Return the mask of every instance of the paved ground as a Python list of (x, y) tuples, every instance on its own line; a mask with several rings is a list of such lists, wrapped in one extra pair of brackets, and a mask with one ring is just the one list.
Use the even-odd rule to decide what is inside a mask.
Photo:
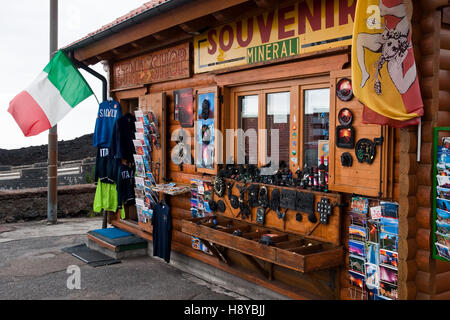
[[(0, 300), (18, 299), (22, 300), (37, 299), (114, 299), (137, 300), (141, 299), (178, 300), (246, 300), (247, 298), (206, 282), (179, 270), (161, 260), (151, 257), (146, 257), (123, 260), (120, 264), (95, 268), (89, 266), (69, 254), (62, 252), (62, 248), (85, 243), (87, 231), (101, 227), (101, 219), (70, 219), (54, 226), (47, 226), (45, 222), (36, 222), (6, 225), (0, 225)], [(69, 276), (66, 269), (72, 265), (79, 266), (81, 270), (81, 290), (68, 290), (67, 285), (67, 280)]]

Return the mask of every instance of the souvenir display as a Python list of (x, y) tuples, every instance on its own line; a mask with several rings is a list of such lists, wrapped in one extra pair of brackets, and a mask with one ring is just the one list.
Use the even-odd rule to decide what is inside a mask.
[(369, 300), (394, 300), (398, 299), (398, 204), (355, 196), (352, 199), (350, 207), (349, 246), (349, 281), (356, 289), (363, 293), (362, 296)]
[(438, 134), (443, 131), (447, 133), (450, 131), (450, 128), (435, 128), (435, 160), (433, 168), (434, 180), (434, 190), (433, 213), (434, 221), (433, 225), (434, 235), (433, 233), (434, 240), (433, 257), (439, 259), (446, 261), (450, 261), (450, 137), (445, 137), (438, 140)]
[[(204, 217), (213, 216), (213, 212), (218, 210), (222, 212), (225, 211), (225, 205), (222, 200), (216, 203), (213, 199), (213, 193), (214, 193), (212, 184), (199, 179), (191, 179), (191, 184), (190, 188), (191, 194), (191, 214), (192, 218), (199, 218)], [(204, 252), (208, 254), (212, 254), (210, 251), (198, 238), (192, 237), (192, 246), (193, 248)]]
[(214, 169), (215, 145), (215, 114), (216, 110), (215, 101), (215, 93), (198, 94), (198, 104), (196, 140), (196, 167), (202, 169)]
[(191, 88), (186, 89), (174, 91), (174, 105), (175, 103), (174, 120), (179, 121), (182, 128), (191, 128), (194, 126), (194, 122), (193, 89)]

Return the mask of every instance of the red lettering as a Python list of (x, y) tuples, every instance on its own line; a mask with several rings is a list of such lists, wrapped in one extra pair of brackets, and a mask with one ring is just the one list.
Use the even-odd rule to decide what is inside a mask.
[(308, 19), (310, 25), (313, 31), (317, 31), (317, 30), (321, 29), (321, 0), (313, 0), (313, 13), (311, 12), (307, 2), (303, 2), (299, 3), (299, 18), (298, 25), (299, 23), (298, 31), (299, 35), (305, 34), (306, 30), (306, 19)]
[(238, 44), (243, 48), (248, 46), (252, 40), (253, 36), (253, 18), (249, 18), (247, 21), (247, 38), (244, 42), (243, 38), (242, 21), (238, 21), (237, 23), (236, 30), (236, 36)]
[(208, 40), (211, 46), (212, 47), (208, 47), (208, 53), (211, 55), (215, 54), (217, 50), (217, 45), (213, 37), (214, 37), (217, 35), (216, 30), (213, 29), (208, 32)]
[[(234, 33), (232, 27), (228, 25), (227, 25), (222, 28), (222, 29), (219, 36), (219, 44), (222, 50), (224, 51), (228, 51), (232, 47), (234, 40)], [(228, 44), (225, 44), (224, 40), (225, 36), (225, 32), (228, 32), (229, 36)]]
[(326, 28), (329, 28), (334, 27), (334, 0), (326, 0)]
[(260, 14), (257, 18), (257, 20), (260, 32), (261, 40), (262, 43), (266, 43), (270, 41), (270, 37), (273, 23), (274, 19), (274, 11), (272, 11), (268, 14), (267, 21), (266, 23), (264, 20), (264, 16)]
[[(355, 19), (356, 3), (357, 1), (355, 0), (339, 0), (339, 25), (344, 25), (350, 23), (348, 22), (348, 18), (349, 14), (352, 18), (354, 22)], [(349, 1), (352, 1), (352, 3), (349, 7)]]
[(286, 14), (291, 12), (294, 11), (295, 7), (296, 6), (292, 5), (287, 7), (279, 9), (278, 12), (278, 40), (281, 40), (286, 38), (293, 37), (295, 34), (294, 30), (286, 31), (286, 27), (294, 23), (296, 18), (292, 17), (286, 20)]

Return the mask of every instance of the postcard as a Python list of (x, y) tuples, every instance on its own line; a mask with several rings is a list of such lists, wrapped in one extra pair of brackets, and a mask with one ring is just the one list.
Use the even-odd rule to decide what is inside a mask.
[(374, 289), (379, 287), (380, 276), (378, 266), (373, 264), (369, 263), (365, 265), (366, 269), (366, 286), (370, 289)]
[(353, 197), (352, 199), (351, 206), (351, 210), (354, 212), (363, 214), (367, 214), (368, 212), (369, 202), (368, 198), (358, 197)]
[(391, 251), (398, 252), (398, 235), (381, 232), (380, 235), (380, 247), (381, 249), (385, 249)]
[(365, 279), (364, 275), (351, 271), (349, 271), (349, 279), (351, 284), (360, 288), (363, 289), (364, 285)]
[(349, 238), (353, 240), (361, 241), (365, 241), (366, 239), (367, 232), (365, 227), (354, 225), (350, 225), (349, 230)]
[(361, 274), (364, 274), (365, 272), (365, 262), (364, 258), (357, 256), (353, 255), (349, 255), (349, 265), (350, 269)]
[(145, 133), (144, 126), (144, 124), (142, 122), (138, 121), (139, 122), (135, 122), (135, 126), (137, 134), (138, 133)]
[(382, 299), (383, 297), (385, 298), (393, 300), (398, 299), (398, 287), (395, 285), (381, 281), (380, 284), (379, 293)]
[(150, 171), (146, 173), (146, 177), (149, 181), (152, 186), (156, 186), (156, 183), (152, 173)]
[(382, 207), (380, 206), (376, 206), (374, 207), (370, 207), (370, 214), (372, 219), (380, 219), (382, 215)]
[(450, 201), (449, 199), (437, 198), (437, 208), (445, 211), (449, 212), (450, 215)]
[(385, 202), (383, 201), (380, 203), (382, 212), (382, 217), (391, 218), (398, 218), (398, 207), (399, 207), (398, 203), (390, 202)]
[(379, 225), (378, 221), (372, 220), (368, 220), (367, 222), (367, 226), (368, 234), (367, 238), (369, 242), (378, 243), (379, 241)]
[(437, 190), (437, 194), (439, 198), (450, 199), (450, 188), (446, 188), (438, 187), (435, 189)]
[(352, 212), (349, 213), (350, 217), (350, 220), (351, 224), (362, 226), (365, 226), (366, 224), (366, 216), (367, 215), (358, 213)]
[(440, 209), (436, 209), (436, 212), (439, 220), (449, 220), (449, 221), (446, 222), (450, 222), (450, 217), (450, 212)]
[(366, 259), (368, 263), (378, 265), (379, 263), (379, 244), (377, 243), (372, 243), (368, 242), (365, 244), (366, 248)]
[(438, 232), (436, 232), (436, 239), (440, 244), (445, 246), (450, 247), (450, 234), (445, 234)]
[(136, 171), (136, 176), (139, 177), (145, 178), (145, 167), (144, 162), (142, 156), (138, 155), (133, 155), (135, 163)]
[(365, 255), (365, 246), (363, 242), (349, 240), (349, 253), (352, 254), (364, 257)]
[(388, 267), (398, 268), (398, 253), (391, 251), (383, 249), (380, 249), (380, 264), (390, 266)]
[(439, 187), (450, 188), (450, 176), (436, 176), (438, 185)]
[(447, 220), (436, 220), (436, 225), (438, 232), (439, 232), (446, 235), (450, 234), (450, 223), (447, 222)]
[(392, 218), (382, 217), (380, 220), (380, 231), (382, 232), (394, 234), (398, 234), (398, 219)]
[(380, 272), (380, 281), (386, 282), (392, 284), (397, 285), (398, 281), (398, 272), (396, 269), (390, 268), (386, 266), (382, 265), (381, 264), (379, 268)]
[(448, 260), (450, 260), (450, 248), (442, 245), (442, 244), (439, 243), (435, 243), (436, 248), (439, 255), (444, 258)]
[(151, 172), (151, 168), (150, 164), (148, 160), (145, 156), (142, 156), (143, 161), (145, 170), (147, 172)]

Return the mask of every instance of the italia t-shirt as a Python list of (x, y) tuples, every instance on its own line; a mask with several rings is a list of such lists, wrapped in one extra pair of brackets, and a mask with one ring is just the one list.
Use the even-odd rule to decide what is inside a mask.
[(112, 100), (108, 100), (101, 103), (99, 107), (94, 133), (93, 139), (93, 143), (94, 147), (101, 148), (109, 148), (111, 145), (112, 134), (116, 120), (122, 116), (122, 112), (120, 104), (116, 101)]

